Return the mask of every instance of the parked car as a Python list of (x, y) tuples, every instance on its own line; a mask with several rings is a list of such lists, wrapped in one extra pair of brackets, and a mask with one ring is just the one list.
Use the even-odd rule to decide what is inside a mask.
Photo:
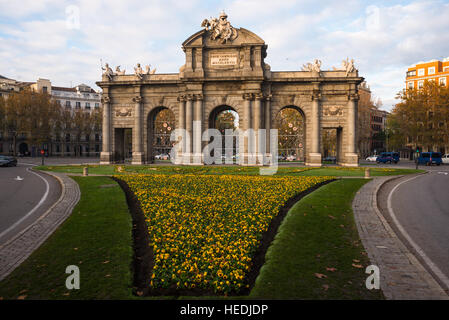
[(288, 161), (292, 161), (296, 160), (296, 156), (294, 155), (291, 155), (287, 156), (286, 160)]
[(391, 164), (393, 161), (395, 164), (399, 162), (399, 153), (397, 152), (383, 152), (377, 157), (376, 162), (378, 163), (383, 162), (381, 163), (385, 163), (389, 162)]
[(325, 157), (323, 160), (323, 162), (327, 162), (336, 163), (336, 157), (334, 156), (327, 156), (329, 157)]
[(10, 156), (6, 156), (0, 155), (0, 166), (17, 166), (17, 159), (14, 157)]
[(372, 156), (368, 156), (366, 159), (366, 161), (376, 162), (378, 155), (370, 155)]
[(441, 153), (437, 152), (422, 152), (419, 157), (418, 159), (418, 163), (421, 164), (430, 165), (435, 164), (439, 166), (440, 164), (441, 166), (442, 160)]
[(446, 154), (442, 156), (442, 163), (445, 164), (449, 164), (449, 154)]

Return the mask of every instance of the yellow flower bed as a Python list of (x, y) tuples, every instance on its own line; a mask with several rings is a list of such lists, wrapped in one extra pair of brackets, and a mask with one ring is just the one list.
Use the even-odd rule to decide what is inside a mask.
[(152, 288), (166, 288), (189, 289), (195, 288), (212, 289), (218, 293), (235, 292), (246, 286), (245, 277), (250, 269), (252, 260), (263, 234), (268, 228), (273, 217), (277, 215), (279, 210), (288, 199), (318, 183), (331, 179), (331, 177), (293, 177), (289, 176), (277, 177), (224, 175), (155, 175), (144, 175), (116, 176), (126, 182), (137, 197), (145, 214), (154, 255), (154, 266), (150, 284)]

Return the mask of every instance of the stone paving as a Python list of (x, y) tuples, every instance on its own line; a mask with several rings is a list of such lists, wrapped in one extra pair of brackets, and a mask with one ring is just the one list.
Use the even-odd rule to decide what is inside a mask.
[(60, 181), (62, 188), (61, 196), (55, 204), (42, 216), (27, 228), (12, 238), (5, 244), (0, 246), (0, 281), (6, 277), (36, 250), (62, 223), (71, 213), (74, 207), (78, 202), (80, 198), (80, 191), (77, 183), (62, 173), (47, 172), (54, 176)]
[(357, 193), (352, 204), (356, 223), (360, 237), (372, 264), (378, 266), (380, 270), (380, 286), (386, 298), (395, 300), (442, 299), (447, 300), (449, 297), (436, 281), (407, 248), (396, 235), (377, 207), (377, 194), (382, 184), (397, 177), (377, 177), (363, 186)]

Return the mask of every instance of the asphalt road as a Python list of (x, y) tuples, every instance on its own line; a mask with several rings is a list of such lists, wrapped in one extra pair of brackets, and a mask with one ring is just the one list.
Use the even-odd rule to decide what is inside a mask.
[[(0, 167), (0, 246), (16, 234), (28, 226), (42, 215), (50, 207), (56, 202), (60, 195), (61, 191), (61, 187), (58, 181), (49, 175), (30, 171), (31, 165), (18, 164), (18, 167)], [(23, 179), (24, 180), (17, 180), (17, 176)]]
[(427, 174), (420, 175), (410, 180), (410, 176), (395, 180), (386, 184), (381, 190), (378, 201), (381, 210), (394, 228), (396, 232), (407, 246), (419, 257), (418, 251), (403, 234), (395, 223), (388, 209), (388, 196), (390, 196), (390, 204), (394, 215), (399, 224), (418, 248), (420, 248), (428, 259), (419, 258), (428, 268), (432, 272), (429, 261), (436, 266), (449, 279), (449, 166), (433, 166)]

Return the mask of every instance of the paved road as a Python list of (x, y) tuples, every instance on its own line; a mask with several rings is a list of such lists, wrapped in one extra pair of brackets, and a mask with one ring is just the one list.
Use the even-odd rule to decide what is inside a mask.
[[(387, 184), (385, 190), (381, 190), (379, 201), (384, 213), (388, 211), (388, 197), (391, 193), (391, 207), (396, 219), (411, 239), (438, 268), (449, 279), (449, 166), (440, 166), (438, 167), (432, 167), (429, 173), (422, 175), (410, 180), (410, 177), (405, 177)], [(413, 247), (406, 238), (402, 236), (403, 240), (411, 247)], [(392, 217), (388, 214), (387, 218), (391, 222), (393, 221)], [(428, 260), (420, 259), (423, 261), (429, 266)], [(396, 231), (400, 231), (398, 227)]]
[[(54, 178), (48, 175), (41, 173), (36, 173), (29, 170), (32, 166), (20, 164), (16, 167), (0, 167), (0, 246), (16, 234), (27, 227), (31, 223), (41, 216), (60, 197), (61, 189), (59, 182)], [(24, 180), (16, 180), (18, 176)]]

